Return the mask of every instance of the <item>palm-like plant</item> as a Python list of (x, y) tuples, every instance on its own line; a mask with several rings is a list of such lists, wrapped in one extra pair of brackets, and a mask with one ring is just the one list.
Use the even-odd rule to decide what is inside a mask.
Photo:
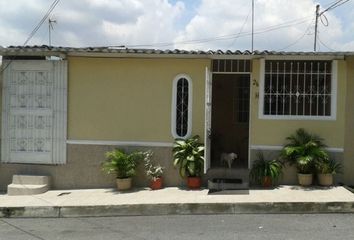
[(333, 159), (324, 159), (320, 161), (317, 161), (315, 164), (317, 171), (318, 174), (333, 174), (342, 173), (342, 164), (338, 162)]
[(250, 173), (250, 177), (258, 184), (266, 185), (267, 178), (270, 178), (270, 184), (273, 185), (277, 182), (282, 174), (282, 168), (283, 166), (281, 162), (277, 160), (266, 160), (262, 152), (259, 152), (257, 155), (258, 159), (253, 162), (252, 167)]
[(327, 152), (324, 149), (323, 139), (317, 136), (318, 135), (311, 134), (304, 130), (305, 129), (300, 128), (293, 134), (287, 138), (288, 143), (284, 147), (281, 152), (281, 158), (287, 161), (291, 165), (295, 165), (299, 173), (306, 174), (312, 173), (315, 163), (318, 161), (328, 160), (329, 157)]
[(102, 169), (106, 172), (110, 174), (111, 173), (115, 173), (117, 177), (118, 178), (122, 179), (123, 178), (128, 178), (134, 176), (137, 165), (140, 160), (144, 159), (144, 156), (148, 153), (140, 152), (135, 152), (128, 154), (123, 151), (123, 150), (116, 149), (114, 150), (106, 153), (106, 160), (102, 165)]
[(185, 176), (192, 177), (199, 177), (202, 171), (204, 162), (204, 145), (199, 142), (199, 136), (195, 136), (186, 140), (180, 139), (176, 139), (173, 148), (174, 167), (179, 166), (179, 173), (182, 178), (187, 177)]

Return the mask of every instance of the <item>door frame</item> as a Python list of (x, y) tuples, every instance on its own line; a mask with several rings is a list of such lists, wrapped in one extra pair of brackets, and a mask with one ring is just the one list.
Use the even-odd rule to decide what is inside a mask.
[(252, 70), (249, 72), (216, 72), (210, 71), (208, 65), (205, 70), (205, 97), (204, 101), (205, 107), (205, 127), (204, 131), (205, 137), (204, 135), (205, 143), (205, 151), (204, 156), (205, 160), (204, 169), (204, 173), (207, 173), (208, 169), (210, 169), (211, 164), (210, 160), (211, 142), (210, 137), (212, 117), (212, 93), (213, 75), (218, 74), (249, 75), (250, 92), (249, 101), (249, 124), (248, 135), (249, 139), (248, 146), (248, 170), (251, 166), (251, 142), (252, 112), (252, 107), (253, 87), (252, 89), (253, 83), (253, 77)]

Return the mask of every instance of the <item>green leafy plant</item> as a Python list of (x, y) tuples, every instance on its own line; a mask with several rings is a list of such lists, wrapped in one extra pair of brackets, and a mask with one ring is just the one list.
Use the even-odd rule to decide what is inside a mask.
[(144, 165), (146, 174), (151, 180), (155, 180), (158, 178), (162, 177), (164, 169), (161, 165), (154, 165), (154, 163), (152, 161), (152, 155), (153, 155), (152, 151), (147, 151), (144, 157)]
[(173, 153), (174, 165), (175, 167), (179, 166), (179, 173), (182, 178), (187, 177), (185, 176), (192, 177), (200, 177), (203, 169), (204, 159), (204, 145), (199, 142), (199, 136), (195, 136), (186, 140), (182, 139), (176, 139), (173, 148)]
[(262, 152), (258, 152), (257, 157), (257, 159), (253, 162), (252, 167), (250, 172), (250, 176), (253, 181), (258, 184), (263, 184), (267, 176), (271, 179), (271, 183), (274, 184), (278, 181), (282, 174), (282, 170), (283, 166), (281, 162), (278, 160), (266, 160)]
[(315, 163), (315, 168), (316, 166), (317, 173), (322, 174), (333, 174), (342, 173), (342, 164), (338, 162), (333, 159), (321, 159)]
[(115, 150), (107, 152), (106, 155), (106, 160), (102, 165), (102, 170), (109, 174), (114, 173), (116, 174), (117, 178), (127, 178), (131, 177), (135, 175), (136, 168), (140, 160), (144, 159), (147, 153), (148, 152), (140, 152), (136, 151), (129, 154), (124, 152), (124, 151), (119, 149), (115, 149)]
[(308, 133), (305, 129), (300, 128), (293, 134), (287, 138), (288, 143), (284, 147), (281, 152), (281, 158), (287, 161), (291, 165), (295, 165), (299, 173), (305, 174), (309, 174), (313, 172), (314, 168), (315, 162), (329, 159), (328, 153), (324, 149), (323, 139), (313, 134)]

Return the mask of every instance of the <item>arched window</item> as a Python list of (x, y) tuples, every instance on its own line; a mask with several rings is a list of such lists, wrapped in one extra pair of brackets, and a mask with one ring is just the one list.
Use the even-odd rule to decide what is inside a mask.
[(171, 126), (172, 130), (172, 134), (174, 138), (187, 138), (191, 135), (192, 123), (192, 80), (186, 75), (182, 74), (175, 77), (173, 83), (172, 106), (172, 124)]

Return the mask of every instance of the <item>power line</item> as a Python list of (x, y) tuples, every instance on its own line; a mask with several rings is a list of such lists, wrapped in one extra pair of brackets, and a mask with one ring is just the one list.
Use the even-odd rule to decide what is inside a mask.
[(322, 15), (326, 12), (334, 9), (344, 4), (349, 1), (351, 0), (339, 0), (335, 2), (328, 7), (319, 14)]
[[(251, 8), (247, 15), (243, 24), (240, 29), (239, 34), (238, 32), (238, 36), (242, 33), (243, 29), (245, 26), (252, 11), (252, 10)], [(234, 45), (238, 38), (236, 36), (235, 38), (231, 44), (230, 44), (228, 48), (229, 48), (233, 45)], [(253, 44), (252, 45), (253, 47)]]
[(298, 43), (298, 42), (304, 38), (310, 29), (313, 23), (314, 18), (313, 18), (303, 34), (296, 40), (292, 43), (276, 51), (282, 51), (289, 48), (289, 47), (293, 46)]
[[(241, 37), (249, 36), (253, 33), (249, 31), (247, 32), (243, 32), (239, 34), (235, 34), (223, 35), (220, 36), (201, 39), (197, 39), (181, 41), (173, 42), (165, 42), (149, 44), (124, 45), (124, 46), (133, 48), (140, 47), (163, 47), (170, 46), (176, 44), (193, 44), (210, 42), (215, 41), (229, 40)], [(259, 29), (259, 30), (254, 32), (255, 35), (261, 34), (277, 30), (282, 28), (286, 28), (291, 26), (298, 25), (303, 23), (308, 22), (309, 17), (302, 17), (304, 18), (300, 18), (285, 22), (280, 24), (274, 25)], [(117, 47), (115, 46), (108, 46), (111, 47)]]
[(334, 49), (330, 47), (326, 44), (318, 37), (318, 41), (325, 47), (331, 51), (337, 51), (335, 50)]
[[(325, 17), (325, 13), (338, 7), (350, 1), (351, 0), (339, 0), (332, 2), (329, 6), (322, 11), (321, 12), (319, 11), (320, 5), (316, 5), (316, 18), (315, 27), (314, 46), (314, 50), (316, 53), (317, 49), (317, 45), (318, 31), (318, 19), (320, 19), (322, 23), (325, 27), (329, 26), (329, 22), (326, 16)], [(323, 22), (322, 15), (326, 21), (326, 23)]]
[[(46, 20), (50, 14), (54, 9), (60, 1), (61, 0), (54, 0), (45, 14), (39, 22), (31, 32), (25, 41), (22, 46), (26, 46), (28, 42), (29, 42), (39, 29)], [(2, 74), (9, 66), (12, 63), (13, 59), (10, 59), (6, 66), (1, 69), (0, 74)], [(16, 55), (16, 54), (17, 53), (13, 54)]]
[(60, 1), (61, 0), (54, 0), (52, 4), (50, 6), (47, 12), (46, 13), (40, 21), (32, 31), (29, 35), (25, 42), (24, 42), (23, 46), (25, 46), (31, 39), (39, 29), (46, 20), (50, 14), (54, 9), (56, 6)]

